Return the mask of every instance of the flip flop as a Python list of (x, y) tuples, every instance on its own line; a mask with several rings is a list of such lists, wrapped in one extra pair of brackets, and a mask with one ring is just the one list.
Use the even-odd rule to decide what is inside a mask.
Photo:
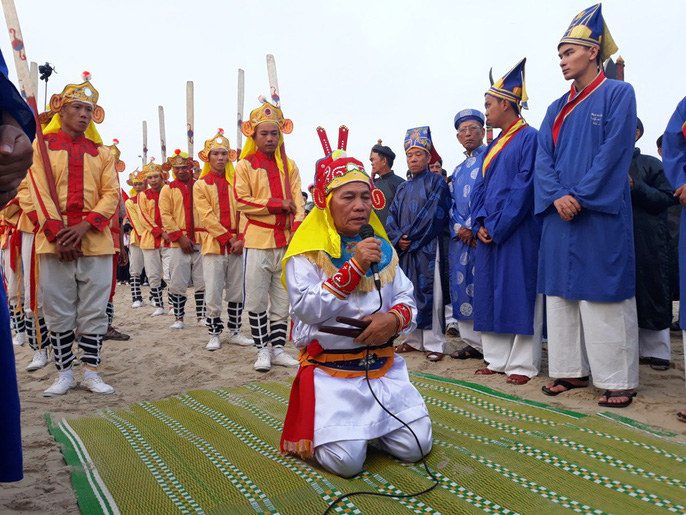
[(413, 347), (406, 343), (403, 343), (395, 347), (395, 352), (400, 354), (405, 353), (413, 352), (417, 352), (417, 349), (413, 348)]
[(483, 359), (483, 354), (468, 344), (467, 346), (452, 353), (450, 357), (454, 359), (464, 360), (469, 359)]
[[(603, 407), (620, 408), (629, 406), (632, 402), (634, 397), (636, 397), (637, 393), (626, 390), (617, 390), (619, 391), (606, 390), (602, 396), (606, 398), (605, 402), (598, 401), (598, 405)], [(610, 403), (608, 402), (610, 398), (616, 398), (619, 397), (626, 397), (629, 399), (623, 402), (617, 403)]]
[(530, 380), (531, 378), (527, 376), (518, 374), (510, 374), (507, 379), (506, 382), (509, 384), (522, 385), (527, 384)]
[[(555, 396), (573, 389), (582, 388), (586, 388), (589, 384), (583, 385), (577, 385), (563, 379), (556, 379), (553, 383), (553, 387), (558, 386), (563, 386), (566, 390), (558, 391), (554, 391), (545, 385), (541, 387), (544, 394), (551, 396)], [(588, 382), (589, 378), (588, 375), (584, 377), (578, 378), (578, 380)]]
[(427, 360), (433, 362), (437, 362), (441, 361), (444, 357), (444, 353), (434, 352), (427, 352), (426, 351), (425, 356)]
[(686, 410), (678, 412), (677, 412), (676, 416), (678, 420), (682, 422), (686, 422)]
[(480, 368), (475, 371), (475, 375), (487, 375), (504, 374), (504, 372), (499, 372), (492, 370), (488, 368)]

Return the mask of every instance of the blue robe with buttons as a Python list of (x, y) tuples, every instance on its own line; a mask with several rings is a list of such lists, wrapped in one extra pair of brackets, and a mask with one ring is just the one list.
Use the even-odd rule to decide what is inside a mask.
[(455, 168), (449, 185), (452, 199), (450, 231), (451, 237), (449, 248), (450, 282), (450, 290), (454, 319), (473, 320), (474, 274), (476, 248), (466, 244), (457, 237), (457, 233), (460, 228), (472, 229), (472, 208), (471, 197), (477, 177), (481, 172), (481, 168), (486, 145), (482, 145), (472, 151), (471, 155)]
[[(567, 102), (569, 94), (564, 95), (550, 106), (540, 129), (535, 178), (536, 213), (543, 215), (543, 230), (541, 239), (538, 280), (538, 292), (569, 299), (603, 302), (619, 302), (635, 296), (635, 262), (629, 170), (634, 150), (636, 124), (636, 100), (631, 84), (608, 79), (572, 110), (563, 123), (554, 147), (552, 130), (555, 118)], [(562, 220), (552, 202), (568, 193), (581, 204), (581, 211), (569, 222)]]
[[(427, 170), (411, 176), (409, 180), (399, 185), (390, 208), (385, 228), (390, 241), (396, 248), (401, 268), (414, 285), (417, 308), (417, 329), (432, 329), (434, 287), (434, 273), (440, 273), (435, 267), (436, 254), (444, 226), (448, 223), (450, 204), (450, 195), (448, 187), (442, 176)], [(407, 235), (412, 244), (402, 252), (397, 245), (402, 235)]]
[[(20, 418), (20, 405), (17, 385), (14, 353), (6, 295), (4, 288), (0, 287), (0, 482), (20, 481), (23, 477)], [(7, 77), (7, 66), (0, 52), (0, 111), (6, 112), (12, 115), (32, 141), (35, 135), (35, 125), (33, 114), (16, 89)]]
[[(537, 130), (525, 125), (494, 158), (485, 173), (478, 173), (472, 197), (473, 232), (476, 236), (480, 227), (484, 226), (493, 240), (489, 245), (479, 241), (476, 249), (475, 266), (474, 327), (476, 331), (529, 335), (533, 334), (534, 308), (536, 296), (536, 279), (540, 233), (540, 221), (534, 214), (533, 175), (537, 144)], [(499, 141), (502, 134), (487, 147), (484, 159), (492, 146)]]
[[(686, 96), (678, 105), (669, 122), (663, 136), (662, 157), (665, 174), (675, 190), (686, 183), (686, 133)], [(686, 214), (682, 208), (679, 241), (680, 303), (680, 321), (683, 329), (686, 319)]]

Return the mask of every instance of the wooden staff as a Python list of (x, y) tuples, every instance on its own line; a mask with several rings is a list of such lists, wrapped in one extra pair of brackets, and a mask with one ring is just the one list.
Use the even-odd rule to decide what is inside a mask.
[(33, 88), (30, 78), (29, 67), (26, 59), (25, 46), (19, 23), (16, 7), (13, 0), (2, 0), (2, 4), (11, 41), (14, 59), (17, 70), (17, 76), (25, 91), (27, 101), (33, 112), (36, 125), (36, 138), (38, 141), (38, 146), (46, 175), (46, 179), (51, 198), (55, 205), (57, 213), (61, 213), (59, 198), (53, 173), (39, 119), (39, 113), (35, 96), (36, 92)]
[(194, 126), (194, 90), (193, 81), (188, 81), (186, 91), (187, 115), (187, 127), (188, 149), (189, 159), (193, 161)]
[(165, 125), (164, 110), (163, 106), (158, 106), (159, 114), (159, 130), (160, 134), (161, 154), (161, 162), (163, 163), (167, 161), (166, 152), (166, 132)]
[(29, 71), (30, 76), (31, 88), (35, 95), (37, 94), (38, 88), (38, 66), (36, 62), (31, 62), (30, 65), (30, 73)]
[(238, 156), (240, 156), (242, 149), (242, 127), (244, 107), (244, 94), (245, 90), (244, 77), (244, 70), (238, 68), (238, 86), (237, 90), (238, 94), (237, 99), (237, 138), (236, 143)]
[(143, 142), (143, 153), (142, 158), (143, 165), (144, 167), (147, 163), (147, 152), (148, 154), (147, 137), (148, 133), (147, 132), (147, 122), (143, 120), (142, 124)]
[[(270, 89), (270, 94), (273, 102), (276, 107), (280, 107), (280, 100), (278, 82), (275, 60), (273, 55), (269, 54), (267, 56), (267, 66)], [(291, 190), (289, 171), (289, 165), (284, 142), (281, 146), (281, 156), (283, 160), (284, 172), (284, 178), (286, 194), (286, 198), (289, 200), (293, 200)], [(289, 213), (290, 227), (292, 231), (294, 228), (294, 213)]]

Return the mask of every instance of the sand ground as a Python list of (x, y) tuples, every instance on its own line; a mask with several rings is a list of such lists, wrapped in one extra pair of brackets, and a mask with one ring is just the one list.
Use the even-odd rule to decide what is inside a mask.
[[(150, 318), (151, 308), (131, 309), (128, 286), (119, 286), (115, 300), (115, 326), (131, 335), (131, 341), (107, 341), (104, 346), (102, 377), (117, 390), (112, 396), (97, 396), (79, 387), (61, 398), (43, 398), (42, 393), (52, 382), (56, 374), (53, 364), (42, 370), (29, 373), (24, 369), (33, 355), (27, 345), (16, 349), (18, 379), (21, 398), (25, 477), (21, 482), (0, 485), (0, 513), (30, 512), (35, 513), (78, 513), (77, 502), (70, 483), (70, 469), (64, 461), (58, 445), (47, 430), (45, 415), (50, 412), (56, 417), (71, 417), (93, 415), (97, 410), (105, 408), (124, 408), (143, 400), (153, 401), (191, 390), (239, 386), (245, 383), (263, 380), (285, 380), (295, 376), (295, 369), (276, 367), (267, 373), (256, 373), (252, 368), (255, 357), (255, 349), (224, 344), (220, 351), (210, 353), (203, 348), (208, 339), (206, 329), (190, 323), (181, 331), (169, 329), (172, 319), (168, 316)], [(622, 415), (678, 433), (686, 442), (686, 424), (680, 423), (675, 416), (677, 409), (686, 407), (686, 391), (684, 387), (684, 352), (681, 335), (672, 333), (672, 368), (662, 373), (641, 365), (639, 395), (630, 407), (616, 411)], [(601, 392), (594, 388), (581, 389), (556, 397), (544, 396), (540, 387), (548, 381), (544, 353), (544, 363), (541, 375), (523, 386), (507, 385), (504, 376), (473, 376), (474, 370), (483, 363), (475, 360), (460, 361), (447, 358), (437, 364), (426, 361), (421, 353), (405, 354), (409, 369), (483, 384), (506, 393), (589, 414), (604, 411), (595, 403)], [(462, 342), (456, 338), (449, 338), (449, 348), (462, 347)], [(75, 375), (79, 381), (83, 373), (82, 367), (75, 367)], [(289, 344), (289, 354), (296, 356), (296, 350)], [(243, 329), (245, 334), (250, 334), (246, 319)], [(187, 307), (192, 312), (194, 303), (190, 298)]]

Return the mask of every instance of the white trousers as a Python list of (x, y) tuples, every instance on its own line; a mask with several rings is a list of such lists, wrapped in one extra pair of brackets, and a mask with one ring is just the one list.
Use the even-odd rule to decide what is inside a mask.
[(169, 293), (185, 296), (188, 285), (192, 278), (194, 291), (204, 291), (205, 287), (205, 282), (203, 274), (203, 266), (202, 255), (200, 251), (201, 246), (197, 243), (194, 247), (195, 251), (193, 254), (187, 254), (179, 247), (168, 248), (170, 257), (169, 263), (170, 267), (170, 279), (168, 289)]
[(460, 334), (460, 338), (473, 348), (483, 353), (483, 346), (481, 338), (481, 332), (474, 330), (474, 320), (468, 320), (458, 319), (457, 322)]
[[(403, 461), (414, 463), (422, 459), (422, 454), (427, 455), (432, 449), (432, 431), (431, 420), (427, 415), (408, 424), (416, 435), (421, 445), (421, 450), (417, 447), (417, 442), (409, 430), (403, 426), (379, 438), (377, 447)], [(314, 449), (315, 457), (322, 467), (332, 473), (345, 478), (353, 477), (362, 471), (366, 459), (368, 440), (342, 440), (318, 446)]]
[(111, 255), (81, 257), (72, 262), (60, 262), (55, 254), (40, 254), (41, 280), (43, 284), (44, 315), (49, 331), (59, 333), (75, 330), (78, 335), (104, 335), (108, 328), (108, 319), (106, 309), (111, 290), (113, 261)]
[[(160, 287), (163, 276), (168, 283), (169, 281), (169, 262), (171, 257), (170, 248), (166, 247), (161, 247), (157, 249), (142, 249), (146, 274), (150, 288), (156, 288)], [(164, 272), (165, 266), (165, 260), (167, 272)]]
[(227, 302), (243, 303), (243, 256), (231, 254), (204, 254), (203, 259), (203, 267), (205, 286), (205, 293), (206, 313), (208, 318), (214, 318), (221, 317), (222, 311), (222, 295)]
[(7, 297), (9, 304), (16, 307), (20, 303), (23, 307), (24, 301), (24, 283), (19, 281), (19, 275), (17, 272), (21, 266), (21, 260), (16, 260), (15, 265), (16, 270), (12, 270), (11, 263), (10, 248), (3, 250), (1, 255), (3, 271), (6, 284)]
[(554, 378), (578, 378), (591, 374), (594, 386), (604, 389), (632, 389), (638, 386), (638, 330), (635, 298), (613, 303), (570, 300), (559, 297), (547, 296), (549, 375)]
[(661, 330), (653, 330), (638, 328), (639, 344), (639, 357), (647, 357), (670, 360), (671, 354), (670, 329), (668, 328)]
[(129, 269), (130, 275), (135, 276), (140, 276), (145, 265), (144, 262), (144, 258), (142, 249), (136, 245), (129, 245)]
[(444, 353), (445, 349), (446, 337), (441, 328), (441, 317), (444, 313), (442, 290), (440, 274), (440, 268), (439, 251), (437, 247), (435, 262), (435, 269), (433, 285), (432, 322), (432, 329), (416, 329), (407, 335), (405, 343), (418, 350), (428, 352)]
[(253, 313), (263, 313), (269, 309), (269, 320), (274, 321), (284, 321), (288, 318), (289, 303), (287, 293), (281, 281), (282, 267), (282, 260), (286, 251), (286, 247), (274, 249), (244, 249), (244, 288), (245, 304), (244, 309)]
[(24, 275), (24, 313), (28, 315), (32, 314), (31, 307), (31, 258), (35, 259), (35, 264), (38, 269), (39, 276), (36, 291), (38, 311), (38, 317), (42, 316), (43, 310), (43, 283), (44, 279), (40, 277), (40, 265), (38, 256), (34, 252), (33, 244), (36, 238), (35, 234), (31, 232), (21, 232), (21, 265)]
[(540, 369), (543, 313), (544, 304), (543, 295), (536, 295), (534, 310), (534, 335), (528, 335), (485, 332), (481, 332), (483, 347), (484, 360), (489, 363), (488, 368), (498, 372), (503, 372), (508, 375), (517, 374), (526, 376), (531, 378), (537, 375)]

